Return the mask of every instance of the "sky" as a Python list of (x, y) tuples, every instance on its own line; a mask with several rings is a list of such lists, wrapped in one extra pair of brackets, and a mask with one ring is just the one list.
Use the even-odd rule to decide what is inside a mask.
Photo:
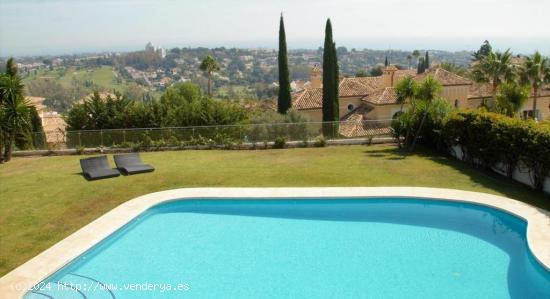
[(550, 55), (550, 1), (546, 0), (275, 0), (30, 0), (0, 0), (0, 56), (18, 56), (48, 54), (69, 54), (102, 51), (120, 51), (141, 49), (149, 41), (164, 47), (207, 47), (276, 48), (278, 39), (278, 24), (280, 12), (284, 13), (289, 48), (316, 48), (322, 45), (326, 18), (331, 18), (337, 45), (350, 48), (389, 49), (475, 50), (486, 39), (490, 40), (495, 48), (503, 49), (510, 48), (517, 53), (532, 53), (535, 49)]

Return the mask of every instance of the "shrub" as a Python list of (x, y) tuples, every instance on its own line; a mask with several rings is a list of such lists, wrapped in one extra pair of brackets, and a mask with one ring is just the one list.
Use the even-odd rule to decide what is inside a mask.
[(141, 146), (145, 148), (149, 148), (149, 147), (153, 146), (153, 141), (151, 137), (150, 136), (149, 132), (145, 132), (139, 137), (141, 137), (140, 140)]
[(393, 120), (391, 125), (393, 137), (396, 139), (400, 147), (406, 147), (410, 144), (420, 125), (422, 117), (427, 108), (428, 112), (424, 125), (420, 134), (421, 139), (419, 141), (425, 145), (441, 149), (445, 148), (445, 141), (441, 132), (447, 117), (453, 110), (453, 108), (447, 101), (440, 99), (436, 99), (429, 106), (423, 101), (418, 101), (415, 111), (407, 111), (400, 114), (397, 118)]
[(76, 154), (78, 155), (82, 155), (84, 153), (85, 149), (84, 147), (80, 146), (76, 146)]
[(323, 136), (318, 136), (315, 141), (315, 147), (325, 147), (327, 143), (325, 137)]
[(273, 111), (267, 111), (254, 116), (244, 124), (250, 124), (245, 133), (247, 139), (253, 142), (271, 140), (276, 136), (287, 136), (292, 140), (302, 140), (314, 134), (312, 126), (309, 124), (309, 119), (294, 109), (290, 109), (286, 114), (282, 115)]
[(281, 149), (285, 148), (286, 144), (286, 138), (284, 137), (277, 137), (274, 142), (274, 144), (273, 148), (277, 149)]
[(168, 139), (167, 144), (170, 146), (180, 146), (181, 143), (180, 142), (176, 136), (172, 136)]
[(521, 164), (528, 167), (532, 182), (536, 189), (542, 190), (545, 178), (550, 172), (550, 128), (545, 125), (540, 125), (533, 121), (524, 121), (498, 114), (484, 111), (463, 111), (450, 114), (445, 120), (442, 132), (445, 141), (448, 147), (459, 146), (463, 153), (462, 159), (489, 169), (500, 162), (506, 166), (505, 172), (510, 178), (517, 166)]

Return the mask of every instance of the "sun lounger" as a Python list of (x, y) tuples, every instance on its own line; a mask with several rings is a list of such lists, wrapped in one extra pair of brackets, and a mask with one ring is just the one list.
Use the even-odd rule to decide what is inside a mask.
[(98, 157), (94, 157), (80, 160), (80, 164), (84, 175), (86, 179), (91, 180), (95, 180), (116, 177), (120, 175), (119, 171), (115, 169), (112, 169), (107, 160), (107, 156), (100, 156)]
[(127, 175), (137, 174), (142, 173), (152, 172), (156, 169), (150, 165), (144, 164), (141, 159), (138, 153), (133, 153), (131, 154), (115, 155), (114, 157), (115, 163), (118, 169), (123, 173)]

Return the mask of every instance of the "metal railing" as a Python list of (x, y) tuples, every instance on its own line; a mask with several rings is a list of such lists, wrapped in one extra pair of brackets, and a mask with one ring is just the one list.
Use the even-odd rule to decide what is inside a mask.
[(108, 147), (114, 148), (151, 147), (169, 147), (195, 145), (221, 145), (266, 142), (271, 142), (284, 137), (285, 141), (311, 141), (323, 136), (327, 140), (335, 139), (368, 138), (391, 136), (391, 120), (369, 120), (366, 121), (281, 123), (267, 124), (250, 124), (211, 126), (152, 128), (94, 130), (80, 131), (52, 131), (44, 132), (45, 136), (39, 133), (35, 133), (35, 140), (44, 140), (35, 144), (35, 149), (89, 148)]

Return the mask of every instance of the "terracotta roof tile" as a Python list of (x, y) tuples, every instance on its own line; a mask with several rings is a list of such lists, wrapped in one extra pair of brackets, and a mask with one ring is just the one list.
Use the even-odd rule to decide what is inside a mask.
[[(388, 104), (395, 104), (397, 100), (394, 87), (386, 88), (383, 84), (382, 76), (376, 77), (367, 77), (345, 78), (340, 82), (339, 89), (340, 97), (362, 97), (363, 100), (373, 104), (381, 105)], [(473, 83), (469, 80), (440, 68), (434, 68), (426, 73), (417, 75), (415, 70), (399, 70), (395, 71), (395, 79), (398, 81), (408, 76), (413, 77), (417, 82), (425, 79), (429, 74), (437, 80), (444, 86), (465, 85), (470, 85)], [(322, 108), (322, 88), (311, 88), (310, 85), (305, 85), (304, 89), (293, 94), (293, 107), (300, 109), (318, 109)]]
[(374, 86), (372, 84), (368, 84), (368, 80), (357, 80), (360, 78), (345, 78), (340, 82), (339, 89), (339, 93), (340, 97), (363, 96), (365, 96), (374, 90)]
[(438, 81), (444, 86), (465, 85), (471, 85), (473, 82), (470, 80), (450, 72), (442, 68), (434, 68), (436, 69), (431, 69), (425, 73), (414, 76), (416, 81), (420, 81), (424, 80), (427, 76), (431, 76)]
[(399, 70), (395, 72), (394, 78), (395, 82), (398, 82), (408, 76), (413, 77), (414, 77), (417, 75), (417, 71), (415, 70)]
[(322, 108), (322, 92), (323, 94), (322, 88), (308, 88), (293, 94), (292, 99), (293, 104), (292, 106), (297, 109), (301, 110), (310, 109), (318, 109)]
[(391, 88), (389, 87), (387, 88), (379, 89), (362, 99), (365, 101), (374, 104), (378, 105), (391, 104), (395, 104), (397, 101), (397, 96), (395, 90), (395, 88)]
[(341, 120), (342, 122), (339, 126), (339, 134), (347, 138), (359, 137), (372, 136), (379, 136), (390, 135), (391, 131), (390, 124), (386, 122), (370, 121), (366, 121), (365, 117), (369, 113), (370, 109), (364, 106), (356, 109), (347, 115)]
[(382, 77), (380, 76), (376, 77), (363, 77), (353, 78), (356, 80), (367, 86), (373, 90), (377, 89), (382, 87), (383, 85)]

